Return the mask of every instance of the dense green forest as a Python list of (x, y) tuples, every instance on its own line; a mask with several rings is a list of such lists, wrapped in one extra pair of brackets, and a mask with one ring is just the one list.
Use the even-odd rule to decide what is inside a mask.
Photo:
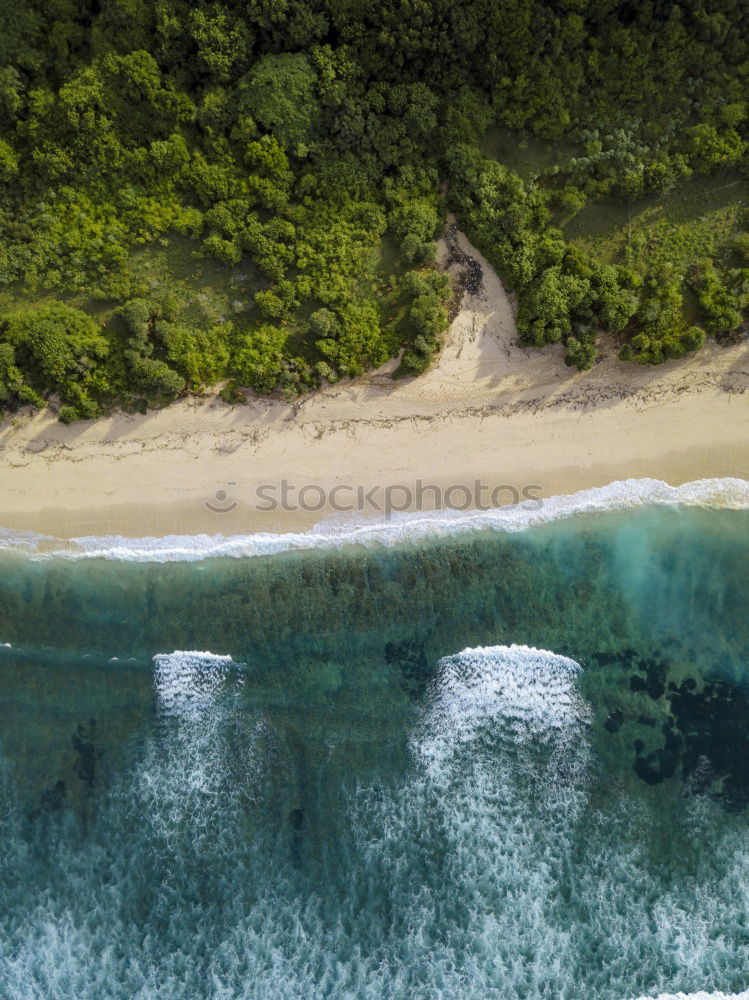
[(749, 135), (749, 5), (743, 0), (265, 0), (18, 0), (0, 8), (0, 408), (57, 401), (63, 421), (94, 416), (113, 404), (140, 409), (226, 379), (225, 398), (240, 399), (239, 386), (294, 395), (380, 364), (403, 349), (399, 374), (417, 373), (427, 367), (447, 323), (450, 283), (434, 264), (435, 244), (449, 209), (518, 296), (518, 333), (526, 345), (560, 344), (569, 365), (590, 368), (600, 339), (614, 337), (622, 360), (653, 364), (700, 349), (707, 337), (739, 337), (749, 302), (749, 221), (745, 202)]

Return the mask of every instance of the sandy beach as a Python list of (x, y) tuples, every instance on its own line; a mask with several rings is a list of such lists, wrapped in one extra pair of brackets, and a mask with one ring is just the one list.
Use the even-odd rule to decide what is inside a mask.
[[(337, 510), (359, 505), (362, 493), (366, 515), (377, 516), (387, 486), (394, 506), (416, 505), (417, 482), (435, 487), (457, 507), (479, 494), (483, 502), (511, 503), (515, 494), (549, 496), (607, 484), (615, 479), (653, 477), (675, 485), (701, 478), (725, 476), (749, 478), (749, 343), (722, 348), (712, 343), (695, 357), (653, 368), (621, 364), (609, 342), (591, 372), (581, 374), (564, 366), (561, 346), (529, 351), (517, 346), (512, 303), (489, 264), (457, 233), (458, 257), (449, 267), (465, 276), (465, 253), (482, 267), (481, 281), (466, 290), (434, 367), (417, 379), (392, 381), (393, 362), (363, 379), (330, 386), (294, 404), (252, 397), (246, 405), (231, 407), (215, 397), (191, 398), (143, 416), (123, 415), (65, 427), (48, 413), (21, 413), (0, 423), (0, 526), (68, 537), (89, 534), (149, 535), (291, 530), (306, 527)], [(437, 490), (422, 490), (421, 506), (433, 507)], [(286, 510), (280, 507), (282, 482), (286, 483)], [(449, 248), (444, 240), (439, 250), (446, 261)]]

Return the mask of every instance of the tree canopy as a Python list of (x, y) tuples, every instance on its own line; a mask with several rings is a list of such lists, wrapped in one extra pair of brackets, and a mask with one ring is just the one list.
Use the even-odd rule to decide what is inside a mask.
[[(663, 0), (623, 4), (618, 0), (381, 0), (64, 0), (27, 0), (0, 10), (0, 407), (59, 400), (64, 420), (96, 415), (103, 406), (152, 406), (227, 378), (262, 392), (298, 393), (363, 371), (402, 351), (401, 375), (422, 372), (438, 349), (451, 291), (435, 266), (435, 242), (449, 208), (519, 298), (518, 335), (527, 345), (556, 345), (570, 365), (584, 370), (594, 363), (600, 338), (614, 338), (621, 360), (653, 364), (700, 349), (707, 336), (723, 339), (742, 335), (749, 301), (749, 229), (745, 206), (715, 232), (686, 223), (670, 241), (629, 233), (625, 244), (604, 256), (571, 235), (571, 220), (600, 205), (638, 206), (714, 177), (716, 188), (733, 185), (742, 206), (749, 163), (749, 10), (743, 0)], [(528, 170), (489, 148), (493, 128), (510, 136), (511, 153), (527, 148), (546, 150)], [(160, 261), (170, 254), (174, 270), (159, 273)]]

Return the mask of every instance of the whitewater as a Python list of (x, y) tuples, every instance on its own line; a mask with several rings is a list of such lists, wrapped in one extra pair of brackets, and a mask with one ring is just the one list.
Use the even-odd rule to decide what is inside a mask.
[(72, 550), (34, 536), (7, 535), (0, 583), (0, 996), (15, 1000), (134, 997), (140, 1000), (358, 998), (497, 1000), (746, 1000), (749, 963), (749, 510), (745, 481), (716, 479), (675, 488), (639, 480), (548, 502), (539, 510), (420, 515), (383, 524), (326, 524), (304, 535), (236, 539), (76, 540)]
[(267, 532), (232, 536), (199, 534), (133, 538), (114, 535), (81, 536), (63, 540), (39, 533), (0, 529), (0, 551), (20, 552), (37, 559), (61, 558), (66, 559), (103, 558), (123, 560), (164, 562), (197, 560), (214, 557), (246, 558), (295, 550), (332, 548), (347, 545), (394, 545), (478, 531), (519, 531), (558, 520), (601, 511), (630, 510), (645, 506), (682, 506), (749, 509), (749, 480), (727, 477), (697, 480), (674, 487), (657, 479), (628, 479), (572, 494), (527, 501), (508, 507), (462, 511), (448, 509), (410, 513), (395, 512), (386, 520), (349, 515), (328, 517), (306, 532), (276, 534)]

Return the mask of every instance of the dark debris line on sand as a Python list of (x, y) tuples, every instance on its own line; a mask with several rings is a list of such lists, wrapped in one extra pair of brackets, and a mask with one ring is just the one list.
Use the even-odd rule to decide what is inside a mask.
[(445, 228), (444, 239), (447, 250), (446, 267), (456, 266), (460, 269), (457, 276), (457, 283), (461, 293), (466, 292), (475, 296), (481, 296), (484, 290), (483, 275), (483, 268), (477, 260), (461, 248), (458, 241), (458, 231), (456, 223), (451, 223)]

